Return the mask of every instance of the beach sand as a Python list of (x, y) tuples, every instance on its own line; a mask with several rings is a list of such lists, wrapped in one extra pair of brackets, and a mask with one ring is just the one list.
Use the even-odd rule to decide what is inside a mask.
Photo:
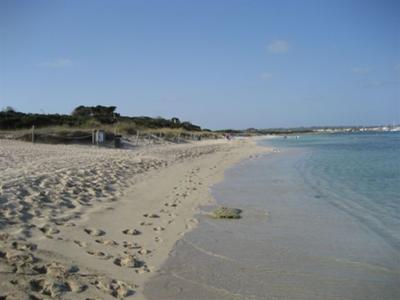
[(144, 283), (160, 269), (177, 240), (198, 223), (194, 216), (200, 205), (214, 203), (208, 188), (222, 179), (225, 169), (244, 159), (253, 157), (267, 148), (256, 146), (253, 139), (243, 139), (235, 141), (211, 140), (185, 144), (142, 147), (135, 150), (121, 150), (82, 146), (50, 145), (25, 143), (0, 139), (0, 299), (45, 299), (51, 297), (67, 299), (110, 299), (131, 297), (135, 299), (144, 299), (143, 292)]

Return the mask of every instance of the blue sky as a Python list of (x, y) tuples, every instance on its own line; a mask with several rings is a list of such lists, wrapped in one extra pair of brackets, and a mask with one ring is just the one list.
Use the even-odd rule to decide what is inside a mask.
[(34, 1), (0, 0), (0, 107), (9, 105), (26, 112), (69, 113), (77, 105), (116, 105), (122, 115), (176, 116), (210, 128), (259, 128), (323, 125), (367, 125), (400, 122), (400, 1), (378, 0), (254, 1), (250, 0), (212, 1), (89, 1)]

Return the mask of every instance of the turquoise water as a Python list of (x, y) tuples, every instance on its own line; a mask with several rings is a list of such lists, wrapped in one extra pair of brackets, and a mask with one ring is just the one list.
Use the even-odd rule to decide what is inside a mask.
[(285, 139), (281, 137), (260, 141), (261, 145), (278, 148), (280, 152), (263, 155), (244, 161), (226, 172), (225, 180), (212, 188), (212, 193), (218, 204), (243, 209), (243, 218), (239, 220), (216, 220), (203, 215), (198, 216), (200, 225), (178, 241), (174, 250), (160, 272), (145, 288), (146, 299), (189, 299), (242, 300), (246, 299), (335, 300), (341, 299), (364, 300), (400, 300), (400, 133), (381, 133), (376, 134), (351, 134), (305, 135), (299, 138), (291, 137)]
[(324, 198), (336, 207), (346, 212), (373, 230), (394, 247), (400, 250), (400, 133), (353, 133), (349, 134), (307, 135), (298, 137), (281, 138), (260, 142), (265, 145), (272, 145), (279, 148), (296, 148), (306, 150), (307, 154), (306, 158), (296, 166), (303, 174), (306, 183), (315, 190), (319, 197)]

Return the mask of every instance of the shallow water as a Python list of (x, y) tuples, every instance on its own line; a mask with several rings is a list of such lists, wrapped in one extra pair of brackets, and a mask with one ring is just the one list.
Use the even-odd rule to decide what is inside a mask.
[(188, 234), (180, 241), (158, 275), (144, 288), (147, 299), (400, 299), (400, 198), (400, 134), (390, 133), (386, 134), (362, 134), (315, 136), (296, 138), (267, 140), (263, 143), (280, 148), (282, 153), (268, 155), (241, 163), (227, 172), (225, 181), (213, 187), (212, 191), (218, 203), (243, 209), (243, 220), (215, 220), (204, 216), (200, 216), (200, 226)]

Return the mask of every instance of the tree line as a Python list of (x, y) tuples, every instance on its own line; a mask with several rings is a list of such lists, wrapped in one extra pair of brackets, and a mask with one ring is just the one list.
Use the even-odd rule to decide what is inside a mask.
[(180, 128), (192, 131), (200, 131), (201, 127), (188, 122), (182, 122), (177, 118), (167, 119), (159, 117), (155, 118), (142, 116), (138, 117), (121, 116), (116, 110), (116, 106), (84, 106), (82, 105), (75, 108), (70, 115), (62, 114), (49, 114), (27, 113), (19, 112), (10, 107), (4, 108), (0, 113), (0, 130), (6, 130), (25, 129), (34, 126), (38, 128), (52, 126), (66, 126), (75, 127), (90, 126), (90, 124), (106, 125), (114, 124), (119, 122), (124, 123), (124, 122), (133, 124), (139, 128), (149, 128), (153, 129), (162, 128)]

